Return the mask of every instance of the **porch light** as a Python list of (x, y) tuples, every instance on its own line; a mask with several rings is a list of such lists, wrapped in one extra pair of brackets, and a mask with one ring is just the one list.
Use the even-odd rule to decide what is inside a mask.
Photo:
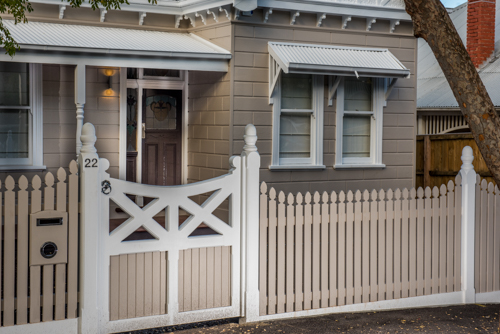
[(108, 78), (108, 89), (105, 90), (105, 95), (109, 96), (113, 94), (113, 92), (111, 84), (111, 79), (115, 71), (112, 69), (106, 69), (105, 68), (104, 73)]

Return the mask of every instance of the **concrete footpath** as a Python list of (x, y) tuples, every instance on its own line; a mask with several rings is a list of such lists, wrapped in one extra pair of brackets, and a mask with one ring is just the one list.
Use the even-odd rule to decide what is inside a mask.
[(208, 333), (213, 334), (223, 333), (268, 334), (272, 333), (287, 334), (355, 333), (498, 333), (500, 304), (490, 304), (486, 305), (475, 304), (463, 306), (455, 306), (436, 308), (425, 308), (375, 312), (334, 314), (322, 316), (290, 319), (239, 325), (236, 319), (206, 323), (177, 326), (133, 332), (139, 334), (159, 334), (163, 333), (190, 334)]

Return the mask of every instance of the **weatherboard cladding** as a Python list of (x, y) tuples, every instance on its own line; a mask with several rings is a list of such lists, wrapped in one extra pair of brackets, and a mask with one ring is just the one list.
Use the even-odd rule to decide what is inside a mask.
[(286, 73), (292, 67), (296, 68), (302, 65), (315, 65), (328, 67), (343, 68), (349, 70), (374, 69), (396, 73), (403, 75), (409, 75), (410, 71), (387, 49), (379, 49), (344, 47), (325, 45), (319, 45), (288, 43), (269, 42), (269, 46), (270, 52), (275, 54), (287, 68), (284, 69)]
[(21, 45), (90, 49), (99, 50), (141, 51), (171, 53), (188, 54), (186, 53), (221, 55), (221, 56), (230, 55), (229, 51), (224, 50), (191, 34), (142, 30), (77, 25), (34, 22), (15, 25), (13, 20), (4, 20), (3, 22), (10, 31), (14, 39)]

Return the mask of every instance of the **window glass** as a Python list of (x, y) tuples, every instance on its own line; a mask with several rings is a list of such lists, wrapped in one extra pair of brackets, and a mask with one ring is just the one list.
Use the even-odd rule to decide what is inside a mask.
[(0, 158), (29, 158), (29, 135), (30, 111), (26, 109), (22, 109), (18, 110), (14, 109), (0, 109)]
[(176, 120), (177, 110), (176, 100), (174, 97), (166, 95), (155, 95), (146, 98), (146, 129), (164, 129), (175, 130), (177, 126), (177, 118)]
[(312, 75), (294, 74), (283, 74), (281, 82), (282, 86), (281, 93), (281, 109), (312, 109), (312, 98), (313, 90)]
[(282, 114), (280, 117), (280, 158), (309, 158), (311, 154), (311, 115), (292, 115)]
[(344, 82), (344, 110), (349, 111), (372, 111), (372, 82), (371, 78), (366, 78), (346, 77)]
[(29, 106), (29, 64), (23, 63), (18, 63), (0, 62), (0, 106)]
[(344, 115), (343, 120), (343, 136), (342, 149), (344, 158), (353, 157), (370, 157), (370, 144), (371, 122), (371, 115)]
[(172, 77), (179, 78), (180, 76), (180, 70), (160, 69), (144, 69), (143, 76), (165, 77)]

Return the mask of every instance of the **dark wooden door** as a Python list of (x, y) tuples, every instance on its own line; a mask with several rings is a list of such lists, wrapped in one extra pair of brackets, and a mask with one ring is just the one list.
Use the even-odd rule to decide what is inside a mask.
[(182, 136), (182, 91), (172, 90), (144, 89), (143, 94), (143, 122), (145, 125), (145, 138), (143, 138), (142, 157), (142, 183), (154, 185), (176, 185), (181, 184)]

